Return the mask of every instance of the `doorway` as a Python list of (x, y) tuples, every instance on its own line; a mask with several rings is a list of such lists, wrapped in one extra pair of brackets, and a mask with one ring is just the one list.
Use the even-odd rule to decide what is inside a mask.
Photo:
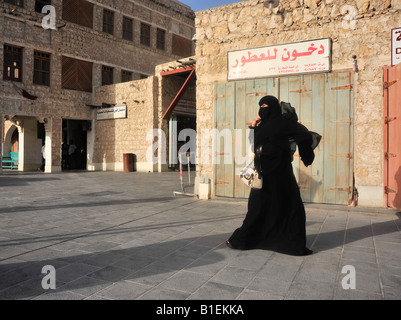
[(63, 132), (62, 137), (62, 157), (61, 164), (62, 170), (87, 170), (87, 132), (90, 128), (90, 122), (86, 120), (75, 120), (63, 119), (62, 128)]
[(12, 135), (11, 140), (11, 152), (19, 152), (19, 133), (17, 128), (16, 127)]
[[(248, 198), (250, 190), (241, 180), (238, 173), (246, 165), (237, 161), (236, 155), (246, 156), (247, 148), (246, 130), (253, 120), (258, 112), (258, 103), (261, 98), (268, 94), (276, 96), (281, 101), (290, 102), (296, 110), (300, 122), (306, 126), (309, 130), (317, 132), (323, 136), (321, 143), (315, 151), (316, 156), (314, 164), (307, 168), (301, 163), (299, 155), (295, 154), (295, 158), (293, 162), (294, 173), (299, 185), (303, 201), (313, 203), (350, 205), (353, 197), (353, 87), (352, 72), (333, 73), (308, 75), (280, 78), (259, 79), (216, 84), (215, 93), (215, 127), (220, 135), (219, 148), (216, 153), (218, 157), (215, 167), (215, 190), (216, 196), (239, 198)], [(239, 138), (239, 143), (234, 143), (238, 140), (233, 133), (237, 130), (243, 133)], [(230, 146), (234, 146), (234, 150), (230, 151)]]
[[(169, 168), (178, 170), (179, 162), (179, 157), (178, 155), (182, 147), (184, 146), (185, 151), (189, 151), (193, 153), (196, 150), (196, 145), (192, 146), (191, 150), (186, 150), (188, 147), (188, 143), (192, 138), (192, 142), (195, 142), (196, 140), (194, 136), (196, 136), (196, 107), (194, 103), (184, 101), (179, 104), (176, 109), (179, 112), (175, 112), (170, 116), (169, 125)], [(193, 154), (190, 156), (190, 163), (191, 167), (195, 167), (195, 155)], [(185, 106), (186, 112), (182, 111)], [(188, 168), (185, 165), (184, 169)]]

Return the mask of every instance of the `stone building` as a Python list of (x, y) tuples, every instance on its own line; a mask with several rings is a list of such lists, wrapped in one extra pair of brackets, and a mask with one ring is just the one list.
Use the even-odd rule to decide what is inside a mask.
[[(12, 150), (18, 153), (18, 171), (35, 170), (40, 166), (42, 141), (46, 142), (46, 172), (56, 172), (61, 170), (62, 158), (62, 143), (75, 144), (78, 149), (74, 158), (74, 169), (94, 169), (93, 161), (100, 157), (110, 158), (110, 154), (100, 156), (102, 146), (95, 150), (95, 143), (110, 132), (112, 121), (98, 130), (99, 136), (95, 138), (97, 108), (107, 101), (94, 97), (98, 87), (138, 80), (151, 86), (154, 82), (155, 65), (193, 55), (194, 13), (189, 7), (175, 0), (98, 0), (2, 0), (0, 15), (0, 72), (2, 76), (0, 82), (0, 141), (1, 157), (7, 158)], [(44, 5), (50, 6), (42, 12)], [(147, 100), (141, 96), (140, 101)]]
[[(105, 103), (120, 106), (126, 106), (128, 116), (124, 119), (104, 121), (96, 121), (94, 128), (95, 142), (92, 162), (87, 169), (94, 170), (111, 170), (122, 171), (124, 167), (124, 154), (135, 154), (135, 170), (142, 172), (158, 172), (165, 171), (171, 168), (177, 168), (179, 161), (174, 155), (180, 151), (184, 138), (180, 138), (179, 133), (186, 128), (195, 134), (196, 128), (196, 90), (195, 61), (193, 56), (159, 65), (155, 69), (156, 76), (125, 83), (99, 87), (95, 89), (95, 104)], [(191, 151), (196, 152), (195, 146)]]
[[(223, 139), (222, 131), (240, 129), (244, 131), (246, 123), (251, 123), (257, 112), (257, 102), (261, 96), (268, 93), (277, 95), (281, 100), (290, 102), (296, 108), (302, 122), (309, 128), (322, 134), (324, 139), (317, 151), (315, 165), (308, 169), (299, 164), (299, 159), (293, 162), (304, 200), (319, 203), (349, 204), (358, 202), (361, 206), (387, 206), (389, 194), (397, 198), (401, 197), (401, 190), (387, 185), (389, 178), (387, 170), (389, 159), (397, 159), (395, 155), (384, 148), (396, 141), (386, 134), (389, 121), (396, 117), (386, 118), (384, 100), (389, 86), (394, 94), (401, 92), (396, 80), (386, 83), (384, 76), (392, 60), (392, 29), (401, 27), (401, 0), (382, 1), (356, 0), (349, 1), (315, 0), (281, 0), (278, 7), (272, 8), (264, 6), (268, 1), (249, 0), (196, 13), (197, 107), (197, 121), (198, 133), (205, 128), (218, 128)], [(239, 64), (246, 73), (246, 66), (267, 58), (268, 49), (273, 54), (274, 49), (285, 50), (287, 45), (307, 55), (316, 49), (300, 51), (302, 41), (312, 47), (316, 39), (327, 39), (330, 43), (330, 69), (321, 73), (303, 73), (281, 74), (261, 76), (257, 73), (230, 78), (230, 70)], [(212, 158), (205, 163), (199, 163), (197, 170), (198, 179), (207, 178), (211, 180), (211, 195), (233, 197), (246, 197), (247, 192), (236, 174), (243, 164), (213, 164)], [(234, 143), (234, 137), (228, 137), (228, 143), (223, 141), (214, 154), (221, 159), (228, 154), (222, 144)], [(301, 64), (304, 58), (298, 55), (293, 57)], [(263, 54), (254, 55), (260, 48), (264, 48)], [(395, 107), (398, 102), (394, 99), (390, 103)], [(236, 62), (227, 58), (238, 57)], [(199, 146), (202, 138), (199, 133), (198, 138)], [(291, 58), (283, 55), (282, 60)]]
[[(62, 1), (55, 1), (58, 30), (44, 30), (38, 21), (42, 16), (14, 5), (20, 0), (7, 0), (1, 18), (4, 37), (2, 52), (23, 49), (23, 81), (14, 84), (39, 97), (36, 101), (22, 98), (9, 80), (2, 80), (0, 119), (7, 119), (3, 132), (4, 149), (12, 149), (16, 136), (8, 129), (13, 125), (20, 131), (19, 148), (40, 148), (35, 133), (46, 136), (46, 152), (52, 156), (46, 163), (48, 173), (60, 169), (62, 139), (78, 129), (84, 142), (87, 170), (124, 170), (125, 155), (135, 154), (136, 170), (148, 172), (164, 171), (177, 164), (177, 151), (195, 139), (195, 155), (196, 171), (195, 192), (204, 198), (217, 197), (246, 198), (249, 191), (240, 180), (238, 172), (244, 166), (249, 148), (246, 129), (257, 114), (259, 97), (270, 93), (295, 106), (301, 123), (323, 136), (313, 167), (305, 168), (295, 153), (294, 169), (304, 201), (318, 203), (401, 208), (400, 142), (401, 114), (396, 114), (401, 108), (400, 92), (401, 64), (392, 67), (394, 31), (401, 27), (401, 0), (350, 0), (285, 0), (277, 1), (247, 0), (233, 4), (197, 12), (195, 21), (189, 8), (174, 1), (124, 1), (124, 7), (115, 8), (112, 1), (93, 1), (93, 29), (62, 19)], [(35, 70), (33, 60), (46, 60), (40, 53), (51, 53), (51, 86), (34, 84)], [(134, 47), (123, 35), (127, 36), (125, 16), (132, 19)], [(158, 29), (166, 30), (165, 51), (158, 48)], [(150, 48), (146, 43), (146, 26), (141, 39), (141, 25), (150, 23)], [(109, 26), (110, 11), (114, 11), (114, 35), (106, 34)], [(87, 86), (86, 70), (92, 70), (91, 86)], [(31, 160), (26, 155), (21, 161), (23, 171)], [(26, 4), (33, 12), (34, 2), (26, 0)], [(266, 6), (267, 2), (280, 4), (272, 9)], [(62, 72), (69, 65), (76, 73)], [(71, 82), (81, 86), (71, 91)], [(195, 52), (191, 39), (197, 39)], [(37, 162), (41, 155), (36, 151), (34, 155)], [(37, 121), (44, 124), (36, 130)], [(181, 136), (182, 129), (190, 129)]]

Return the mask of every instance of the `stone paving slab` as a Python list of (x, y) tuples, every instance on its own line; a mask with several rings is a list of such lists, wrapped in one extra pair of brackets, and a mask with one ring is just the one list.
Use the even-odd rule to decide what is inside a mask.
[[(307, 242), (316, 253), (307, 257), (294, 257), (263, 250), (239, 251), (227, 248), (224, 242), (236, 228), (240, 226), (246, 214), (246, 200), (215, 199), (208, 201), (201, 201), (192, 197), (172, 195), (174, 191), (181, 191), (178, 172), (156, 173), (74, 172), (54, 174), (26, 173), (5, 173), (0, 178), (0, 300), (11, 300), (210, 300), (361, 300), (401, 300), (401, 219), (397, 210), (307, 204)], [(56, 289), (44, 289), (41, 283), (47, 279), (41, 268), (53, 265), (56, 275)], [(353, 266), (356, 273), (355, 289), (345, 290), (341, 284), (348, 274), (342, 272), (345, 266)], [(194, 190), (186, 185), (186, 191), (191, 194)]]

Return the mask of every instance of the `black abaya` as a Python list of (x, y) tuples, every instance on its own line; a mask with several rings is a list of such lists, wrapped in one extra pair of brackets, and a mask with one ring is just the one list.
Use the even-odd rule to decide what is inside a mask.
[(298, 144), (301, 159), (307, 167), (314, 159), (311, 134), (304, 126), (293, 120), (282, 117), (277, 106), (272, 102), (268, 113), (263, 114), (262, 122), (255, 130), (255, 146), (262, 146), (261, 165), (263, 180), (263, 188), (259, 190), (252, 189), (248, 201), (248, 212), (242, 226), (234, 232), (228, 241), (231, 247), (242, 250), (257, 249), (270, 250), (292, 255), (303, 255), (311, 253), (306, 247), (306, 232), (305, 228), (306, 216), (298, 185), (294, 176), (288, 138), (293, 138)]

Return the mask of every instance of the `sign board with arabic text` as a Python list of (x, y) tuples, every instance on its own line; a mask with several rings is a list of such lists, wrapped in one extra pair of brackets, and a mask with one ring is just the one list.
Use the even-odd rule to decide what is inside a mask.
[(102, 108), (97, 110), (97, 120), (108, 120), (123, 119), (127, 118), (127, 107), (128, 106), (124, 105), (123, 106), (119, 106), (108, 108)]
[(397, 28), (392, 30), (392, 66), (394, 66), (400, 63), (401, 61), (401, 28)]
[(301, 74), (327, 72), (331, 72), (332, 43), (330, 38), (278, 45), (228, 52), (228, 81), (237, 80), (295, 75)]

